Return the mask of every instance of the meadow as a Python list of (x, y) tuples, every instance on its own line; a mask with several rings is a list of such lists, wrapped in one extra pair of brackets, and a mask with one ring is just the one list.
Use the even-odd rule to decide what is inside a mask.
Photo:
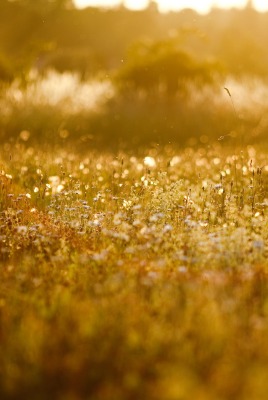
[(1, 152), (0, 181), (1, 230), (0, 251), (0, 399), (26, 399), (163, 400), (267, 399), (268, 352), (267, 341), (268, 326), (267, 213), (268, 201), (267, 190), (268, 176), (267, 155), (264, 147), (245, 144), (238, 135), (224, 147), (222, 140), (190, 147), (171, 144), (116, 152), (89, 148), (79, 153), (73, 144), (29, 144), (30, 132), (22, 130), (16, 140), (4, 142)]
[(188, 8), (178, 13), (160, 14), (152, 1), (146, 10), (133, 12), (123, 6), (113, 9), (88, 8), (79, 11), (70, 0), (0, 0), (0, 381), (0, 400), (266, 400), (268, 389), (268, 230), (267, 219), (268, 193), (267, 134), (268, 130), (267, 29), (267, 13), (257, 13), (250, 1), (244, 10), (220, 10), (214, 7), (208, 15), (200, 15)]
[[(139, 152), (151, 147), (164, 147), (169, 143), (177, 148), (190, 146), (194, 148), (216, 146), (219, 142), (232, 148), (237, 145), (259, 145), (265, 143), (268, 126), (267, 114), (268, 110), (268, 83), (266, 79), (248, 76), (236, 78), (231, 75), (221, 77), (213, 84), (196, 85), (191, 79), (185, 84), (183, 93), (177, 92), (170, 98), (160, 86), (155, 90), (145, 92), (145, 88), (122, 91), (115, 80), (101, 73), (90, 80), (81, 80), (78, 73), (48, 71), (41, 76), (34, 69), (29, 75), (26, 83), (17, 78), (11, 83), (0, 83), (0, 139), (2, 143), (35, 145), (53, 147), (75, 147), (77, 151), (82, 153), (94, 150), (117, 153), (123, 150)], [(224, 88), (229, 88), (231, 92), (231, 99)]]

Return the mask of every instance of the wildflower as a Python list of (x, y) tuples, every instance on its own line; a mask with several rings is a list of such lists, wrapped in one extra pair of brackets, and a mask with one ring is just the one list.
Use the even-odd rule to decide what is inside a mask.
[(172, 231), (173, 228), (172, 225), (168, 224), (166, 224), (163, 229), (163, 233), (166, 233)]
[(144, 165), (148, 167), (151, 167), (152, 168), (156, 166), (156, 162), (154, 158), (150, 156), (146, 156), (144, 159)]
[(27, 226), (18, 226), (17, 229), (17, 233), (22, 235), (26, 234), (28, 230)]
[(261, 240), (255, 240), (253, 243), (253, 247), (257, 249), (263, 249), (264, 247), (264, 242)]

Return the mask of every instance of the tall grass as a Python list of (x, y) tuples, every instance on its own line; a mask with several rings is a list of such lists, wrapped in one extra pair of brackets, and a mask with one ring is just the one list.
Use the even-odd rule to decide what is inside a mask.
[(263, 399), (267, 392), (267, 306), (268, 302), (267, 267), (267, 153), (251, 146), (243, 147), (243, 153), (235, 154), (231, 148), (227, 151), (219, 144), (212, 149), (203, 145), (196, 151), (189, 148), (180, 151), (171, 146), (149, 149), (140, 156), (134, 152), (114, 154), (89, 151), (83, 155), (67, 150), (51, 148), (50, 152), (19, 144), (7, 145), (1, 155), (0, 196), (1, 211), (0, 272), (0, 389), (1, 399), (25, 398), (30, 399), (152, 399), (156, 400), (199, 399)]
[[(241, 135), (247, 138), (246, 144), (252, 144), (265, 138), (267, 127), (266, 115), (267, 111), (267, 85), (263, 81), (251, 79), (238, 81), (230, 78), (213, 86), (200, 88), (188, 86), (186, 94), (178, 94), (170, 100), (160, 94), (152, 96), (143, 92), (135, 91), (128, 95), (121, 95), (107, 78), (89, 82), (81, 82), (75, 74), (58, 75), (53, 71), (43, 78), (32, 76), (26, 86), (22, 86), (17, 80), (10, 86), (3, 86), (0, 94), (1, 116), (0, 127), (2, 141), (23, 141), (21, 131), (29, 131), (28, 143), (58, 142), (62, 145), (67, 142), (73, 142), (82, 149), (86, 147), (114, 148), (147, 146), (153, 144), (166, 144), (170, 142), (174, 145), (213, 144), (220, 138), (224, 138), (224, 142), (231, 144), (232, 138)], [(232, 108), (223, 86), (229, 87), (236, 105), (238, 118), (234, 118)]]

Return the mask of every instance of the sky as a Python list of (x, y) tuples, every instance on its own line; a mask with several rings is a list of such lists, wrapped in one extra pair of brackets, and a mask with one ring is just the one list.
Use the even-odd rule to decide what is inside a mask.
[[(224, 8), (235, 7), (239, 7), (241, 8), (245, 6), (248, 0), (154, 0), (158, 5), (160, 11), (165, 12), (172, 10), (179, 10), (183, 8), (192, 8), (201, 13), (207, 13), (212, 6), (216, 6)], [(131, 9), (138, 9), (145, 8), (148, 4), (149, 0), (74, 0), (77, 7), (82, 8), (88, 6), (115, 6), (123, 3), (127, 7)], [(268, 0), (253, 0), (253, 4), (256, 9), (261, 12), (268, 11)]]

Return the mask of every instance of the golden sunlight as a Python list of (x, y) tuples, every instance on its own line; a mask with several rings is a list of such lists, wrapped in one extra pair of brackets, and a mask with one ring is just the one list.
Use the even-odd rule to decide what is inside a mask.
[[(246, 6), (247, 0), (181, 0), (155, 0), (155, 3), (157, 3), (160, 11), (165, 12), (172, 10), (174, 11), (179, 10), (185, 8), (192, 8), (201, 13), (208, 13), (212, 6), (217, 6), (222, 8), (226, 8), (235, 7), (242, 8)], [(149, 4), (149, 0), (74, 0), (77, 7), (81, 8), (89, 6), (99, 6), (110, 7), (117, 6), (123, 4), (127, 7), (131, 9), (140, 9), (144, 8)], [(253, 5), (258, 11), (263, 12), (268, 11), (268, 4), (267, 0), (253, 0)]]
[(127, 8), (135, 10), (136, 9), (142, 9), (147, 7), (148, 5), (148, 0), (125, 0), (125, 2), (124, 3)]

